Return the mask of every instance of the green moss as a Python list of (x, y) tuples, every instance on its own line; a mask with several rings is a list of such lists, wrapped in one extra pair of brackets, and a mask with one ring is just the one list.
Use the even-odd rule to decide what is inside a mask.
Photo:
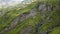
[[(43, 0), (42, 1), (40, 0), (37, 1), (32, 3), (26, 7), (21, 9), (17, 10), (19, 8), (15, 8), (12, 10), (7, 11), (3, 16), (0, 16), (0, 31), (1, 31), (7, 26), (11, 23), (11, 21), (20, 15), (26, 12), (28, 12), (34, 8), (36, 8), (37, 10), (37, 12), (35, 13), (37, 13), (34, 18), (32, 17), (26, 19), (22, 22), (19, 22), (17, 26), (14, 28), (6, 32), (3, 33), (6, 34), (18, 34), (18, 32), (30, 25), (31, 27), (32, 25), (32, 29), (33, 29), (30, 34), (34, 34), (35, 32), (35, 28), (38, 23), (40, 19), (44, 19), (44, 17), (40, 15), (40, 12), (38, 11), (38, 6), (40, 2), (43, 2)], [(46, 19), (44, 23), (39, 29), (39, 33), (41, 33), (45, 32), (51, 27), (50, 31), (51, 30), (52, 31), (48, 33), (51, 34), (60, 34), (59, 30), (60, 31), (60, 10), (59, 9), (57, 10), (52, 10), (50, 14), (46, 16), (49, 16), (51, 20)], [(53, 7), (59, 5), (59, 1), (58, 0), (54, 1), (56, 0), (47, 0), (44, 2), (48, 5), (49, 4), (50, 6), (50, 3)], [(59, 27), (59, 28), (55, 28), (58, 27)]]
[(1, 27), (0, 25), (0, 31), (5, 27), (8, 25), (9, 25), (10, 22), (15, 18), (21, 14), (25, 12), (28, 12), (29, 11), (36, 6), (37, 3), (33, 3), (29, 5), (29, 6), (19, 10), (16, 10), (17, 8), (11, 11), (8, 11), (4, 16), (0, 17), (0, 21), (1, 25), (0, 23)]
[(41, 17), (39, 12), (38, 11), (35, 17), (36, 18), (31, 17), (25, 20), (19, 24), (13, 29), (9, 31), (4, 33), (5, 34), (16, 34), (21, 30), (25, 28), (29, 25), (32, 26), (32, 27), (34, 30), (30, 33), (32, 33), (35, 31), (34, 27), (35, 28), (38, 23), (40, 19), (40, 17)]
[(52, 30), (53, 31), (48, 34), (60, 34), (60, 27), (56, 27), (58, 28), (55, 28)]
[(57, 10), (53, 12), (50, 16), (50, 19), (52, 20), (47, 20), (40, 28), (40, 33), (45, 32), (50, 28), (52, 29), (53, 28), (60, 26), (59, 23), (60, 25), (60, 18), (59, 14), (60, 16), (60, 11)]

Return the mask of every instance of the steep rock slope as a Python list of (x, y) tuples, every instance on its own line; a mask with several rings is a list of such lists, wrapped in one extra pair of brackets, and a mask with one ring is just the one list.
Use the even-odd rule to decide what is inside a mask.
[[(56, 1), (52, 1), (52, 2), (51, 1), (49, 2), (49, 1), (37, 1), (32, 3), (32, 4), (30, 4), (30, 5), (24, 8), (17, 10), (17, 8), (6, 12), (3, 16), (0, 16), (0, 34), (60, 34), (59, 32), (60, 31), (60, 5), (59, 5), (60, 4), (59, 1), (56, 2)], [(51, 2), (51, 3), (50, 3)]]

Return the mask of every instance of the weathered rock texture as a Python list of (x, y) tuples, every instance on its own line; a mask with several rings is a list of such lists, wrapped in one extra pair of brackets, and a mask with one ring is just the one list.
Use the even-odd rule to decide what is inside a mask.
[[(9, 12), (7, 11), (8, 12), (0, 17), (0, 34), (55, 34), (56, 33), (57, 34), (57, 33), (60, 34), (58, 31), (60, 31), (60, 5), (59, 6), (60, 2), (55, 2), (54, 1), (50, 3), (50, 2), (47, 1), (47, 2), (38, 2), (36, 1), (36, 2), (34, 2), (34, 3), (26, 7), (27, 9), (23, 8), (24, 9), (16, 10), (14, 9), (14, 10), (10, 10)], [(54, 29), (56, 29), (55, 31)], [(57, 30), (58, 28), (59, 30)], [(47, 3), (47, 2), (49, 2)], [(32, 6), (30, 7), (30, 6)], [(16, 8), (16, 9), (18, 9)], [(12, 11), (10, 12), (10, 11)], [(24, 11), (26, 11), (24, 12)], [(56, 3), (56, 4), (55, 3)], [(21, 11), (22, 11), (22, 12)], [(1, 15), (1, 14), (0, 15)], [(57, 32), (56, 32), (57, 31)]]

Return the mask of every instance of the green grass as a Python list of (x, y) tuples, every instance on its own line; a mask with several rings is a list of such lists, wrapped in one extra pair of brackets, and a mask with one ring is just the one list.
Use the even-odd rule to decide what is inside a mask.
[(9, 25), (10, 22), (15, 18), (25, 12), (28, 12), (35, 7), (37, 3), (33, 3), (29, 5), (29, 6), (22, 9), (18, 10), (15, 9), (7, 12), (4, 16), (0, 17), (0, 31), (5, 27), (8, 25)]
[(48, 20), (41, 26), (39, 31), (41, 32), (39, 33), (46, 32), (49, 27), (53, 28), (52, 27), (54, 28), (60, 26), (59, 23), (60, 25), (60, 18), (59, 14), (60, 16), (60, 11), (56, 10), (57, 11), (53, 12), (52, 16), (51, 14), (50, 16), (52, 20), (49, 20), (48, 22)]
[[(10, 25), (11, 21), (20, 15), (26, 12), (28, 12), (34, 8), (37, 8), (38, 8), (38, 6), (39, 4), (38, 3), (42, 1), (39, 0), (35, 2), (34, 2), (26, 7), (21, 9), (17, 10), (19, 8), (15, 8), (6, 12), (3, 16), (0, 16), (0, 31), (2, 31), (6, 26)], [(60, 10), (59, 9), (57, 10), (52, 10), (51, 13), (47, 16), (49, 16), (51, 20), (48, 20), (46, 19), (44, 24), (39, 28), (39, 33), (46, 32), (51, 26), (51, 30), (50, 28), (51, 32), (48, 33), (51, 34), (60, 34)], [(6, 34), (18, 34), (18, 32), (30, 25), (31, 27), (32, 25), (32, 29), (33, 29), (30, 34), (34, 34), (35, 32), (35, 28), (38, 23), (40, 19), (44, 19), (44, 17), (40, 15), (40, 11), (39, 13), (38, 9), (37, 10), (36, 14), (37, 13), (35, 16), (35, 18), (31, 17), (27, 19), (26, 19), (22, 22), (18, 22), (18, 24), (15, 28), (10, 30), (6, 32), (3, 33)], [(56, 0), (53, 1), (51, 0), (47, 0), (45, 1), (47, 5), (50, 4), (54, 5), (53, 6), (53, 7), (59, 5), (59, 1), (58, 0), (54, 1)]]
[(58, 28), (54, 28), (49, 34), (60, 34), (60, 27), (56, 27)]
[(5, 34), (16, 34), (21, 30), (25, 28), (30, 25), (30, 27), (31, 25), (34, 30), (30, 33), (34, 33), (32, 32), (36, 30), (34, 29), (38, 23), (41, 18), (40, 13), (38, 11), (35, 18), (31, 17), (25, 20), (19, 24), (13, 29), (9, 31), (4, 33)]

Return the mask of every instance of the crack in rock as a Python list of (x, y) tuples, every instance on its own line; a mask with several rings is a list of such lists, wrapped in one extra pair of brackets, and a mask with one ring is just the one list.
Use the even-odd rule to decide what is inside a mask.
[[(43, 18), (45, 19), (41, 19), (37, 25), (36, 28), (35, 34), (39, 34), (39, 27), (43, 25), (45, 23), (46, 19), (49, 20), (50, 19), (49, 15), (48, 16), (48, 17), (45, 16), (47, 15), (45, 14), (50, 14), (52, 6), (53, 5), (47, 6), (45, 6), (47, 5), (43, 3), (39, 5), (39, 8), (38, 8), (41, 13), (41, 16), (45, 17)], [(47, 34), (46, 31), (45, 33), (41, 33), (43, 34)]]

